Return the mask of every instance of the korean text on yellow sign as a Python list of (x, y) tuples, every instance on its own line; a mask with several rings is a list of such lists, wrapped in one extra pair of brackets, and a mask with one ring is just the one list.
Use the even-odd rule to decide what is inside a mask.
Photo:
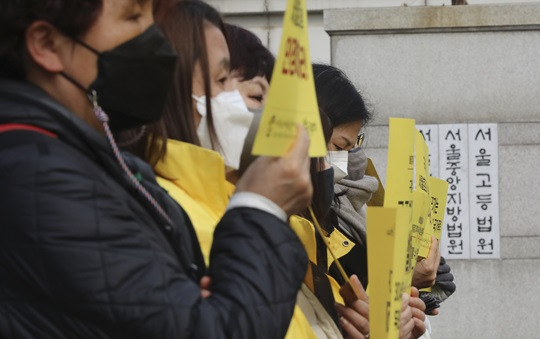
[(431, 228), (430, 198), (429, 175), (429, 150), (422, 133), (416, 130), (415, 155), (415, 189), (413, 193), (413, 234), (414, 238), (413, 245), (414, 249), (413, 262), (413, 270), (415, 265), (418, 254), (421, 247), (426, 246), (426, 240), (428, 249), (432, 233)]
[(322, 129), (315, 89), (309, 49), (307, 13), (305, 0), (289, 0), (284, 16), (283, 33), (279, 52), (272, 75), (272, 82), (258, 132), (255, 139), (252, 154), (257, 155), (282, 156), (287, 152), (295, 138), (298, 124), (302, 124), (308, 131), (311, 141), (309, 151), (310, 157), (322, 157), (326, 155), (326, 145)]
[[(431, 219), (430, 236), (433, 235), (440, 241), (442, 230), (444, 223), (444, 217), (446, 209), (447, 196), (448, 192), (448, 183), (444, 180), (437, 178), (429, 177), (430, 195)], [(423, 257), (427, 257), (431, 243), (431, 239), (426, 236), (423, 239), (420, 249), (419, 256)]]
[[(380, 281), (381, 283), (370, 285), (370, 324), (373, 338), (397, 338), (401, 308), (401, 297), (403, 292), (407, 292), (406, 272), (407, 262), (411, 260), (408, 256), (408, 249), (412, 240), (412, 197), (414, 166), (414, 151), (415, 135), (414, 120), (408, 119), (391, 118), (389, 129), (389, 143), (386, 188), (384, 199), (384, 208), (369, 207), (367, 215), (368, 265), (368, 273), (370, 281)], [(384, 249), (385, 255), (378, 253), (376, 249)]]

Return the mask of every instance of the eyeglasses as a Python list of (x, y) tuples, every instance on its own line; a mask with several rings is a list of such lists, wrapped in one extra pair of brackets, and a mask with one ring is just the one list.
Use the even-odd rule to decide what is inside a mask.
[(362, 133), (358, 135), (356, 142), (353, 148), (361, 148), (364, 142), (365, 137), (365, 133)]

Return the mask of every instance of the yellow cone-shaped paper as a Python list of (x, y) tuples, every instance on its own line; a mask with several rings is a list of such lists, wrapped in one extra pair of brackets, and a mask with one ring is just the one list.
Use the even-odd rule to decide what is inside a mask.
[(287, 152), (296, 136), (297, 124), (305, 125), (311, 140), (309, 151), (310, 157), (321, 157), (326, 155), (326, 146), (322, 129), (315, 89), (309, 51), (307, 13), (305, 0), (289, 0), (284, 16), (283, 33), (279, 53), (274, 68), (266, 105), (261, 119), (261, 123), (254, 142), (252, 153), (256, 155), (281, 156)]

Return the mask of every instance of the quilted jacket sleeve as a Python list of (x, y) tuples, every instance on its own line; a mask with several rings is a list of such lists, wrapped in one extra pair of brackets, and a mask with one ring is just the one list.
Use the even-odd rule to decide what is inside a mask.
[[(125, 199), (125, 188), (118, 185), (102, 170), (75, 150), (57, 141), (42, 140), (0, 152), (0, 206), (2, 217), (0, 228), (0, 269), (18, 283), (20, 290), (28, 290), (15, 307), (28, 307), (26, 314), (44, 313), (42, 317), (35, 316), (33, 325), (41, 329), (43, 337), (52, 336), (63, 327), (77, 333), (77, 326), (93, 326), (94, 332), (106, 337), (155, 338), (279, 338), (285, 335), (294, 306), (296, 293), (303, 279), (307, 263), (305, 253), (297, 238), (287, 225), (267, 213), (245, 208), (231, 210), (223, 218), (217, 228), (211, 258), (212, 297), (201, 299), (198, 284), (190, 279), (173, 251), (167, 250), (163, 233), (158, 231), (154, 221), (135, 199)], [(185, 221), (179, 221), (180, 227), (185, 227)]]

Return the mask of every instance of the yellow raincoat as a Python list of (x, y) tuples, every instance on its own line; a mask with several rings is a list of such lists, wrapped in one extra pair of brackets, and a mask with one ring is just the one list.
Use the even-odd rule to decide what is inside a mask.
[(167, 152), (164, 158), (159, 161), (154, 168), (159, 185), (168, 191), (169, 195), (180, 204), (189, 216), (197, 234), (205, 262), (207, 266), (215, 228), (225, 212), (227, 205), (235, 187), (225, 180), (225, 167), (223, 158), (217, 152), (187, 143), (169, 139), (167, 145)]
[[(235, 187), (226, 180), (224, 160), (217, 152), (187, 143), (169, 139), (167, 146), (167, 154), (154, 167), (159, 185), (168, 191), (169, 195), (181, 205), (189, 216), (197, 234), (206, 265), (208, 265), (214, 230), (219, 221), (225, 212), (228, 202), (234, 191)], [(291, 226), (303, 243), (311, 261), (316, 263), (316, 252), (315, 231), (312, 224), (308, 220), (294, 216), (291, 219)], [(315, 339), (316, 337), (306, 317), (297, 305), (294, 310), (290, 326), (286, 336), (287, 339)], [(334, 252), (339, 257), (348, 253), (352, 247), (352, 242), (349, 248), (343, 245), (346, 238), (335, 229), (330, 238)], [(344, 303), (339, 293), (339, 285), (332, 277), (328, 276), (336, 301)], [(333, 263), (329, 260), (328, 267)]]

